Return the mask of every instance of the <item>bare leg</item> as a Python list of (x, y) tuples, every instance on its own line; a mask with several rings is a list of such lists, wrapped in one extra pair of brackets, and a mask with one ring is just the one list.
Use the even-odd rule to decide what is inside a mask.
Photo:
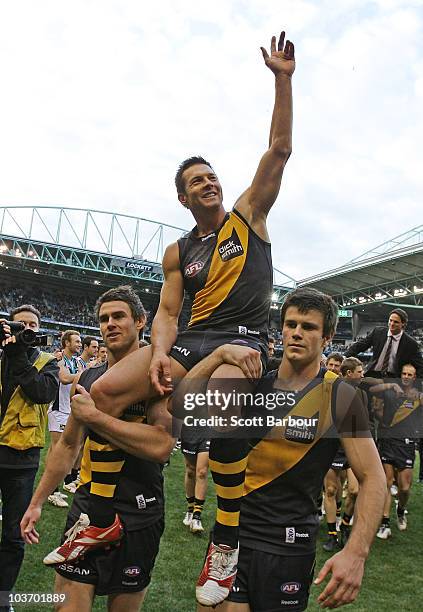
[(327, 473), (324, 480), (324, 489), (325, 491), (324, 504), (326, 515), (326, 519), (327, 523), (336, 523), (336, 497), (337, 493), (341, 488), (340, 484), (339, 473), (331, 468), (330, 468)]
[(390, 489), (394, 481), (394, 469), (392, 465), (384, 463), (383, 465), (386, 477), (387, 485), (387, 494), (385, 502), (383, 517), (388, 519), (390, 515), (391, 503), (391, 493)]
[(148, 586), (147, 588), (140, 592), (134, 593), (121, 593), (110, 595), (108, 597), (108, 612), (138, 612), (142, 607), (143, 602), (147, 591)]
[(91, 612), (93, 600), (94, 601), (95, 585), (81, 583), (72, 581), (56, 573), (54, 588), (55, 593), (65, 595), (65, 601), (62, 603), (57, 603), (54, 608), (56, 612), (75, 612), (76, 610), (79, 612)]
[(413, 472), (412, 469), (406, 468), (398, 472), (398, 496), (399, 508), (405, 509), (406, 506), (409, 499), (411, 489), (412, 481), (412, 476)]
[[(90, 393), (98, 409), (112, 416), (120, 417), (125, 408), (137, 402), (156, 397), (156, 393), (151, 387), (148, 373), (152, 354), (151, 345), (140, 349), (128, 355), (122, 359), (111, 368), (92, 385)], [(186, 370), (175, 360), (171, 358), (171, 373), (174, 383), (186, 374)]]
[(202, 452), (197, 455), (195, 478), (195, 497), (198, 499), (204, 500), (206, 496), (207, 488), (208, 462), (209, 463), (209, 452)]

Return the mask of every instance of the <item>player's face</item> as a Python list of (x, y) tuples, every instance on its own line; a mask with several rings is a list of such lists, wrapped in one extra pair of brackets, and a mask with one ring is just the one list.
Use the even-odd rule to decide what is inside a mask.
[(220, 184), (216, 175), (210, 167), (204, 164), (196, 164), (186, 169), (182, 176), (185, 187), (185, 194), (179, 194), (179, 199), (183, 205), (190, 209), (208, 209), (219, 208), (222, 204), (222, 190)]
[(275, 343), (273, 342), (269, 342), (268, 345), (268, 351), (269, 357), (273, 357), (274, 356), (275, 348)]
[(395, 335), (399, 334), (404, 328), (405, 326), (401, 319), (399, 315), (395, 313), (394, 313), (390, 315), (388, 323), (389, 329), (392, 334)]
[(362, 366), (358, 366), (353, 370), (348, 370), (347, 373), (347, 377), (351, 379), (360, 379), (364, 377), (364, 373), (363, 368)]
[(118, 353), (128, 348), (135, 343), (138, 345), (138, 339), (139, 331), (143, 328), (145, 321), (134, 321), (130, 307), (126, 302), (116, 300), (102, 304), (100, 308), (99, 315), (100, 330), (105, 344), (108, 350), (112, 353)]
[(93, 341), (92, 340), (88, 348), (88, 354), (89, 358), (96, 358), (98, 353), (98, 341), (96, 340)]
[(71, 354), (77, 354), (81, 352), (82, 347), (82, 343), (81, 339), (79, 335), (73, 334), (72, 336), (71, 334), (69, 341), (67, 342), (67, 346)]
[(30, 329), (36, 332), (40, 331), (39, 330), (39, 326), (38, 317), (33, 313), (29, 311), (22, 311), (13, 316), (13, 321), (24, 323), (26, 329)]
[(416, 379), (416, 369), (411, 364), (409, 365), (404, 365), (402, 369), (401, 377), (402, 383), (405, 386), (412, 386), (414, 383)]
[(332, 358), (331, 358), (327, 360), (326, 365), (326, 369), (335, 373), (338, 374), (340, 373), (341, 362), (338, 361)]
[(310, 310), (305, 313), (301, 313), (295, 306), (289, 306), (286, 312), (282, 330), (284, 350), (284, 355), (291, 363), (305, 366), (315, 362), (317, 366), (320, 362), (321, 355), (327, 339), (323, 337), (323, 314), (315, 310)]
[(98, 361), (101, 363), (105, 363), (107, 360), (107, 348), (104, 346), (103, 346), (99, 348), (98, 355)]

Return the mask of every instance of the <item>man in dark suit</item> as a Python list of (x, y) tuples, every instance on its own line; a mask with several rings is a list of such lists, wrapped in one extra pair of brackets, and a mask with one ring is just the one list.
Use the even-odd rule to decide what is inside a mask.
[(397, 308), (389, 312), (388, 331), (384, 326), (376, 327), (363, 339), (359, 340), (350, 346), (345, 354), (346, 357), (356, 356), (370, 348), (373, 348), (373, 355), (365, 370), (366, 376), (387, 377), (400, 377), (403, 365), (412, 364), (416, 369), (418, 379), (423, 376), (423, 358), (418, 344), (415, 339), (404, 331), (408, 321), (408, 315), (404, 310)]

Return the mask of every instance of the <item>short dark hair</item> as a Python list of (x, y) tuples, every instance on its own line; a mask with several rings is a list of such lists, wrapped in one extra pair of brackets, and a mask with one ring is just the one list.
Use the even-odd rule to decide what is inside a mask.
[(328, 362), (331, 358), (332, 359), (340, 363), (342, 363), (344, 359), (342, 354), (338, 352), (332, 352), (327, 356), (327, 360)]
[(313, 288), (307, 287), (302, 287), (293, 291), (287, 295), (282, 306), (281, 315), (281, 324), (283, 325), (287, 309), (292, 306), (297, 308), (302, 313), (306, 313), (311, 310), (315, 310), (319, 312), (323, 315), (323, 337), (332, 337), (335, 333), (338, 320), (338, 310), (337, 306), (331, 297)]
[(61, 342), (62, 348), (65, 348), (66, 344), (66, 342), (70, 342), (71, 336), (76, 335), (80, 337), (80, 332), (71, 329), (69, 330), (64, 331), (61, 337)]
[(358, 367), (363, 365), (361, 361), (358, 358), (354, 357), (347, 357), (343, 362), (340, 369), (342, 376), (345, 376), (348, 370), (352, 372), (354, 372), (357, 368)]
[(40, 326), (41, 322), (41, 315), (39, 310), (32, 305), (28, 304), (24, 304), (24, 305), (14, 308), (10, 313), (10, 319), (13, 320), (14, 316), (22, 312), (31, 312), (31, 313), (36, 315), (38, 320), (38, 323)]
[(188, 158), (179, 164), (175, 178), (175, 184), (178, 194), (185, 194), (185, 185), (182, 177), (184, 172), (190, 167), (197, 164), (203, 164), (209, 166), (213, 172), (213, 168), (210, 163), (200, 156), (193, 156)]
[(393, 314), (397, 314), (400, 318), (404, 326), (406, 326), (408, 322), (408, 315), (406, 311), (400, 308), (395, 308), (389, 313), (389, 317)]
[(82, 345), (84, 349), (84, 347), (89, 347), (92, 341), (97, 341), (97, 338), (93, 336), (85, 336), (82, 341)]
[(104, 303), (114, 301), (124, 301), (129, 307), (134, 321), (138, 321), (142, 318), (148, 316), (138, 295), (130, 285), (122, 285), (111, 289), (102, 294), (97, 300), (95, 306), (95, 313), (98, 320), (100, 308)]

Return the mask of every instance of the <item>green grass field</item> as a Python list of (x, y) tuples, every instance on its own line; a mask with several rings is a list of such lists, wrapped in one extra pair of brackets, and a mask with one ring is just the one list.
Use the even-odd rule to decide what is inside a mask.
[[(388, 612), (398, 609), (402, 611), (421, 611), (423, 606), (423, 486), (414, 482), (409, 507), (409, 529), (401, 534), (393, 523), (393, 537), (387, 541), (376, 540), (367, 563), (365, 576), (361, 592), (357, 602), (348, 608), (357, 612)], [(179, 453), (172, 457), (170, 466), (165, 469), (166, 491), (166, 527), (151, 584), (144, 607), (145, 612), (190, 612), (195, 610), (194, 597), (195, 582), (203, 560), (207, 539), (206, 534), (201, 537), (191, 535), (182, 524), (185, 508), (185, 501), (183, 489), (183, 459)], [(16, 592), (52, 592), (54, 571), (43, 566), (41, 561), (44, 555), (57, 545), (65, 521), (66, 509), (55, 508), (46, 504), (39, 526), (42, 542), (37, 546), (27, 547), (25, 559), (16, 588)], [(202, 521), (207, 529), (211, 527), (214, 514), (214, 501), (211, 485)], [(15, 606), (15, 611), (36, 612), (49, 609), (48, 606)], [(313, 611), (321, 609), (316, 603), (316, 598), (321, 589), (314, 586), (308, 609)], [(329, 555), (321, 551), (321, 544), (324, 538), (324, 531), (322, 527), (317, 564), (318, 570)], [(106, 610), (106, 598), (97, 598), (93, 610)]]

